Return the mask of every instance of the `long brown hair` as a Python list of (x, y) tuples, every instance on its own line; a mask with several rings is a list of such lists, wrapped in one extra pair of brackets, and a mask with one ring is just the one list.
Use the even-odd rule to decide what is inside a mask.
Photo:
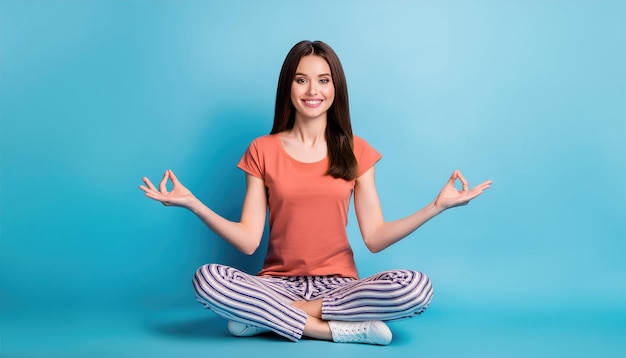
[(332, 48), (322, 41), (305, 41), (298, 42), (289, 52), (282, 66), (279, 78), (276, 97), (274, 121), (271, 134), (278, 133), (293, 128), (295, 121), (295, 109), (291, 101), (291, 89), (297, 68), (301, 58), (308, 55), (316, 55), (325, 59), (329, 65), (335, 90), (335, 98), (327, 113), (327, 123), (325, 135), (328, 147), (329, 165), (327, 174), (337, 178), (349, 180), (355, 179), (357, 172), (357, 161), (353, 151), (353, 136), (350, 118), (347, 85), (345, 75), (340, 60)]

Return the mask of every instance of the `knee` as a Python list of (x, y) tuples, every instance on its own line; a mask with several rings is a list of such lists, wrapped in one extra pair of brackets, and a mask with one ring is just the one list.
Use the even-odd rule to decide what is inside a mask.
[(411, 295), (415, 304), (419, 308), (417, 311), (421, 313), (429, 306), (432, 299), (433, 294), (433, 290), (431, 282), (429, 277), (425, 274), (421, 272), (416, 271), (412, 271), (412, 279), (409, 287), (412, 287)]
[(388, 271), (383, 273), (381, 278), (388, 281), (398, 284), (403, 287), (426, 286), (431, 286), (429, 277), (425, 274), (421, 272), (410, 270), (394, 270), (392, 271)]
[(196, 271), (194, 277), (201, 279), (203, 278), (206, 279), (217, 279), (231, 277), (236, 276), (237, 270), (231, 267), (224, 265), (212, 263), (208, 264), (205, 264), (199, 267)]
[(214, 292), (220, 292), (225, 287), (231, 286), (233, 282), (244, 280), (245, 276), (242, 272), (229, 266), (218, 264), (205, 264), (198, 268), (195, 273), (193, 279), (193, 286), (196, 293), (205, 296), (210, 295)]
[(410, 270), (397, 270), (395, 273), (394, 281), (402, 286), (402, 291), (415, 303), (420, 306), (426, 306), (430, 303), (433, 293), (432, 285), (429, 277), (422, 272)]
[(387, 297), (392, 301), (397, 310), (396, 314), (392, 319), (412, 317), (419, 315), (428, 307), (432, 299), (433, 291), (430, 279), (427, 275), (421, 272), (410, 270), (393, 270), (384, 272), (375, 279), (391, 283)]
[(195, 272), (194, 277), (194, 281), (197, 281), (206, 282), (208, 276), (212, 276), (212, 272), (216, 271), (215, 270), (214, 264), (207, 264), (200, 266)]
[(194, 290), (196, 294), (205, 297), (208, 295), (210, 296), (216, 281), (219, 281), (220, 272), (222, 271), (221, 265), (215, 264), (206, 264), (201, 266), (196, 270), (192, 281)]
[(430, 278), (424, 273), (423, 272), (415, 271), (410, 271), (411, 273), (411, 283), (415, 285), (418, 289), (427, 289), (432, 290), (432, 286)]

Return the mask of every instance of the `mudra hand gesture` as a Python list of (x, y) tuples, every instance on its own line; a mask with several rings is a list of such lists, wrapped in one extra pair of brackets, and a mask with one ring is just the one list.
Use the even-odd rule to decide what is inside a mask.
[[(468, 183), (459, 170), (455, 170), (449, 180), (440, 192), (435, 200), (435, 205), (443, 210), (458, 206), (466, 205), (473, 199), (480, 195), (485, 190), (489, 188), (492, 183), (491, 180), (486, 181), (470, 189)], [(462, 185), (462, 190), (458, 190), (455, 186), (455, 183), (458, 179)]]
[[(140, 189), (144, 191), (146, 196), (154, 200), (161, 202), (163, 205), (170, 206), (190, 207), (192, 203), (197, 200), (190, 190), (187, 189), (177, 178), (171, 170), (167, 170), (159, 184), (159, 189), (156, 188), (147, 177), (142, 178), (146, 186), (140, 185)], [(167, 183), (169, 179), (171, 181), (173, 186), (171, 191), (167, 191)]]

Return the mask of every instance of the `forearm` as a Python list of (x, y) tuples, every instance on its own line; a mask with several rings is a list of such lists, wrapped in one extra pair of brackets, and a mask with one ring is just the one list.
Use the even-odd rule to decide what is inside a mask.
[(192, 212), (215, 233), (243, 253), (249, 255), (253, 254), (258, 247), (260, 243), (262, 235), (262, 230), (255, 229), (245, 222), (237, 222), (228, 220), (216, 213), (197, 199), (191, 204), (187, 208)]
[[(374, 180), (374, 168), (372, 167), (358, 178), (355, 188), (354, 196), (355, 210), (362, 236), (370, 252), (379, 252), (392, 245), (410, 234), (425, 223), (445, 210), (458, 206), (466, 205), (470, 201), (492, 185), (490, 180), (483, 182), (470, 190), (467, 182), (458, 170), (454, 172), (435, 200), (420, 210), (409, 216), (395, 221), (387, 222), (384, 219)], [(455, 189), (455, 183), (459, 179), (463, 185), (461, 190)]]
[(383, 220), (368, 233), (362, 233), (366, 245), (371, 252), (379, 252), (383, 250), (404, 238), (416, 230), (429, 220), (441, 213), (443, 209), (439, 207), (433, 202), (413, 214), (398, 220), (386, 222)]

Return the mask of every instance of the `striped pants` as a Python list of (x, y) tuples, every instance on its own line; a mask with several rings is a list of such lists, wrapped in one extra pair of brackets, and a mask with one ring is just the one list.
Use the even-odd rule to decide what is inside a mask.
[(294, 342), (301, 338), (307, 317), (305, 312), (291, 305), (293, 301), (322, 299), (322, 320), (357, 321), (379, 320), (390, 321), (417, 316), (427, 308), (431, 300), (433, 292), (429, 278), (423, 273), (407, 270), (397, 270), (387, 271), (359, 280), (348, 278), (319, 276), (271, 277), (253, 276), (231, 267), (217, 264), (208, 264), (199, 268), (193, 278), (193, 285), (197, 301), (224, 318), (268, 329)]

